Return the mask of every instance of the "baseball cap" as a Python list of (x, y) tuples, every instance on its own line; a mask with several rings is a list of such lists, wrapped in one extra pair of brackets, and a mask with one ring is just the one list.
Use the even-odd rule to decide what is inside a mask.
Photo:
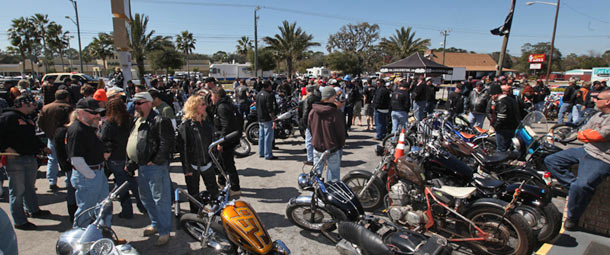
[(82, 109), (98, 113), (101, 113), (105, 111), (105, 109), (99, 106), (99, 101), (98, 101), (93, 98), (89, 97), (87, 97), (80, 99), (76, 104), (76, 109)]
[(97, 90), (96, 90), (93, 96), (93, 99), (100, 101), (107, 102), (108, 100), (106, 92), (104, 89), (99, 89)]
[(153, 99), (149, 92), (139, 92), (134, 95), (133, 100), (134, 102), (140, 100), (145, 100), (152, 103)]
[(205, 83), (214, 82), (215, 84), (216, 80), (214, 77), (209, 77), (205, 79)]

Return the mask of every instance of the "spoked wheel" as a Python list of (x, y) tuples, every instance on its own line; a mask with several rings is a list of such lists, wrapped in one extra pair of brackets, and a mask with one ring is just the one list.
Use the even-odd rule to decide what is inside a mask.
[(258, 143), (259, 129), (259, 124), (255, 122), (248, 125), (248, 126), (246, 129), (246, 137), (249, 142), (254, 145), (257, 145)]
[(242, 158), (240, 157), (245, 157), (249, 155), (251, 151), (251, 147), (249, 142), (243, 137), (241, 137), (239, 143), (234, 149), (235, 153), (236, 156)]
[(360, 195), (366, 184), (373, 175), (357, 174), (351, 174), (353, 175), (348, 175), (342, 180), (358, 197), (365, 211), (374, 211), (380, 207), (383, 203), (383, 199), (386, 193), (383, 185), (378, 181), (374, 180), (368, 189), (367, 189)]
[[(191, 213), (187, 213), (180, 217), (179, 226), (188, 234), (196, 240), (201, 242), (203, 239), (203, 234), (206, 228), (208, 218), (202, 218), (195, 214)], [(215, 242), (219, 244), (223, 248), (217, 253), (225, 254), (223, 253), (231, 254), (235, 253), (237, 247), (226, 238), (227, 236), (223, 226), (218, 222), (212, 222), (211, 228), (216, 234), (212, 237)], [(206, 249), (207, 247), (201, 247)]]
[[(469, 212), (466, 216), (482, 230), (491, 236), (486, 241), (481, 241), (473, 242), (473, 248), (476, 254), (514, 254), (518, 255), (531, 254), (535, 244), (535, 240), (532, 232), (529, 228), (529, 225), (523, 217), (517, 213), (510, 214), (503, 218), (504, 210), (493, 207), (482, 207)], [(473, 237), (479, 237), (481, 233), (475, 228), (469, 225), (466, 235)]]
[(558, 234), (560, 230), (561, 226), (561, 215), (558, 209), (551, 203), (549, 203), (542, 208), (538, 208), (530, 206), (518, 206), (515, 210), (525, 218), (528, 224), (532, 230), (534, 235), (540, 243), (546, 243), (552, 241)]
[(553, 141), (559, 142), (563, 144), (569, 143), (575, 141), (577, 138), (577, 134), (578, 128), (574, 125), (570, 123), (565, 123), (563, 124), (555, 125), (555, 126), (551, 128), (553, 135), (552, 140), (553, 138)]
[[(289, 203), (289, 204), (286, 210), (286, 215), (290, 222), (301, 228), (311, 231), (321, 231), (324, 224), (329, 223), (338, 223), (338, 221), (347, 219), (347, 216), (339, 209), (331, 205), (326, 205), (326, 208), (316, 207), (313, 211), (310, 205), (301, 205), (294, 203)], [(336, 228), (336, 224), (334, 224), (326, 230), (331, 231)]]

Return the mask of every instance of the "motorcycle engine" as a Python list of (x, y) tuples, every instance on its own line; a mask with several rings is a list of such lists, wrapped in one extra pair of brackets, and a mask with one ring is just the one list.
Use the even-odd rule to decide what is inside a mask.
[(429, 220), (425, 213), (425, 205), (423, 202), (424, 198), (421, 192), (413, 187), (413, 185), (403, 181), (398, 181), (396, 184), (392, 185), (389, 196), (392, 201), (392, 205), (389, 206), (388, 210), (390, 218), (394, 221), (416, 227), (425, 223)]

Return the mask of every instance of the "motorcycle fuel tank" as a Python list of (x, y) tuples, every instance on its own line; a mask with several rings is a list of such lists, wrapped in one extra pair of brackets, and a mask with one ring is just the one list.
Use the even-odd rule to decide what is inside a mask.
[(221, 216), (223, 224), (229, 239), (236, 244), (251, 252), (258, 254), (267, 254), (272, 248), (273, 244), (271, 238), (253, 209), (249, 204), (243, 201), (235, 201), (233, 205), (227, 205), (222, 211)]

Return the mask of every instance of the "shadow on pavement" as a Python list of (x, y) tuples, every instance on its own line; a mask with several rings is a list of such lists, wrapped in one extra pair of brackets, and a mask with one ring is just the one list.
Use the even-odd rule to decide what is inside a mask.
[(238, 170), (238, 174), (241, 176), (246, 176), (251, 177), (249, 176), (266, 177), (270, 177), (286, 172), (282, 170), (273, 170), (273, 171), (261, 169), (249, 168), (247, 168), (242, 170)]
[(241, 196), (246, 197), (258, 198), (260, 203), (288, 203), (290, 198), (298, 196), (300, 193), (296, 188), (292, 187), (281, 187), (277, 188), (263, 188), (257, 189), (245, 188), (241, 188), (242, 193)]
[[(182, 230), (176, 230), (173, 235), (171, 235), (169, 243), (167, 245), (160, 247), (154, 245), (158, 237), (156, 236), (152, 236), (145, 240), (135, 241), (129, 243), (141, 254), (151, 254), (155, 255), (158, 254), (160, 255), (173, 254), (177, 255), (176, 251), (183, 251), (187, 248), (187, 251), (179, 254), (210, 254), (204, 252), (200, 249), (194, 249), (189, 246), (191, 246), (189, 242), (197, 242)], [(198, 243), (195, 247), (201, 247)]]
[(261, 219), (264, 225), (267, 229), (268, 230), (274, 228), (280, 228), (293, 226), (287, 219), (284, 215), (280, 214), (265, 212), (261, 212), (263, 213), (257, 213), (257, 214)]
[(308, 230), (301, 230), (299, 233), (304, 237), (311, 240), (328, 245), (330, 245), (334, 246), (335, 244), (331, 242), (328, 238), (324, 237), (321, 233), (306, 231)]
[(114, 214), (112, 220), (112, 225), (115, 226), (120, 226), (132, 228), (142, 228), (146, 227), (151, 224), (148, 215), (140, 214), (134, 212), (134, 216), (130, 219), (126, 219), (120, 218), (119, 219), (118, 214)]
[(578, 243), (576, 239), (572, 236), (563, 232), (565, 233), (561, 234), (553, 244), (553, 245), (557, 246), (566, 247), (574, 247), (578, 246)]
[(341, 167), (351, 167), (361, 165), (366, 163), (365, 161), (359, 160), (342, 160), (341, 163)]

